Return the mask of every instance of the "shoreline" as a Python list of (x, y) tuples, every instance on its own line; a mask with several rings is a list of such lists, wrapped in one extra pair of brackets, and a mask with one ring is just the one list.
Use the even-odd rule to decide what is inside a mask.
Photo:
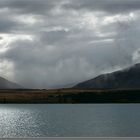
[(105, 104), (122, 103), (140, 103), (140, 89), (104, 89), (106, 90), (100, 89), (91, 90), (73, 89), (57, 89), (53, 90), (37, 89), (15, 89), (11, 90), (7, 89), (1, 89), (0, 92), (0, 103), (9, 104), (25, 104), (23, 103), (28, 104), (97, 104), (101, 103)]

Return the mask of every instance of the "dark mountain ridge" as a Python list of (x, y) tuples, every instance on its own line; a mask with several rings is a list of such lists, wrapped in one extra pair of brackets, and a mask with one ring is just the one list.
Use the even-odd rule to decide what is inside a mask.
[(101, 75), (97, 77), (87, 81), (85, 81), (76, 85), (75, 87), (74, 85), (74, 88), (81, 89), (129, 89), (127, 88), (132, 89), (139, 89), (140, 87), (140, 63), (138, 63), (131, 67), (111, 73)]

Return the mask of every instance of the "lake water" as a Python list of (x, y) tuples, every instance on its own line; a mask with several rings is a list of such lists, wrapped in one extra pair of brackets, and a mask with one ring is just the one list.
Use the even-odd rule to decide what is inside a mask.
[(135, 137), (140, 136), (140, 104), (105, 104), (83, 105), (8, 105), (0, 104), (0, 137), (57, 137), (90, 137), (88, 136), (95, 137), (124, 137), (122, 136), (129, 137)]

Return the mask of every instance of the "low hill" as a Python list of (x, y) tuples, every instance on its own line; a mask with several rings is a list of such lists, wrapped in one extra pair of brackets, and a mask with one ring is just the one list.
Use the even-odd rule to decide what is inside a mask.
[(18, 89), (23, 88), (21, 86), (13, 82), (7, 80), (1, 77), (0, 78), (0, 89)]

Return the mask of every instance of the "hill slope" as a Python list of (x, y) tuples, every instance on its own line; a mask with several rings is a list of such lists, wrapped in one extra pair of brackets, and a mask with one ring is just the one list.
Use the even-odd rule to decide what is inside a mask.
[(74, 88), (85, 89), (111, 89), (128, 88), (126, 89), (131, 88), (140, 88), (140, 64), (135, 64), (135, 65), (129, 68), (119, 71), (113, 72), (114, 73), (104, 74), (99, 76), (93, 79), (80, 83), (75, 86), (74, 87)]
[(0, 89), (14, 89), (23, 88), (21, 86), (13, 82), (7, 80), (1, 77), (0, 78)]

